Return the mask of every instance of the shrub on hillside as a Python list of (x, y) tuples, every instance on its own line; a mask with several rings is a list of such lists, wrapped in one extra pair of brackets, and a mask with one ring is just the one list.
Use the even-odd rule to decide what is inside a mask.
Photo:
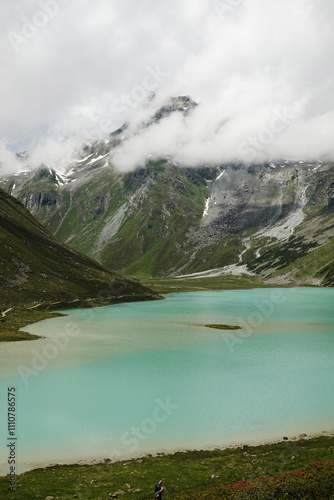
[(194, 500), (212, 500), (216, 499), (227, 500), (268, 500), (272, 499), (279, 500), (293, 500), (297, 499), (306, 500), (334, 500), (334, 461), (327, 462), (316, 462), (306, 466), (303, 470), (295, 471), (283, 474), (277, 477), (261, 477), (255, 480), (249, 481), (239, 481), (238, 483), (225, 485), (219, 488), (213, 488), (188, 497)]

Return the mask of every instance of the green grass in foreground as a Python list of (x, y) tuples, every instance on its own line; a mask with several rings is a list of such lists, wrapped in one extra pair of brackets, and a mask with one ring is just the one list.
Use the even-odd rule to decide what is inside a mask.
[[(17, 476), (17, 491), (13, 493), (8, 492), (8, 479), (0, 476), (0, 498), (11, 500), (43, 500), (49, 495), (61, 500), (78, 499), (107, 500), (110, 494), (121, 490), (125, 493), (117, 497), (123, 500), (146, 500), (152, 498), (154, 485), (161, 477), (166, 487), (164, 500), (177, 500), (191, 498), (198, 500), (204, 498), (225, 498), (216, 494), (203, 496), (202, 492), (240, 481), (253, 480), (260, 477), (272, 477), (292, 471), (299, 470), (312, 463), (329, 461), (333, 455), (334, 437), (322, 436), (317, 438), (283, 441), (278, 443), (252, 447), (245, 445), (223, 450), (205, 451), (194, 451), (154, 457), (146, 456), (142, 458), (111, 463), (105, 459), (105, 463), (94, 465), (79, 465), (55, 466), (33, 470)], [(300, 496), (294, 497), (285, 498), (314, 498)], [(271, 496), (257, 497), (267, 500)]]
[(59, 316), (62, 314), (57, 313), (51, 313), (50, 311), (28, 310), (21, 308), (14, 308), (9, 312), (8, 312), (4, 318), (1, 318), (0, 327), (0, 342), (8, 342), (28, 340), (34, 340), (39, 338), (38, 336), (29, 334), (29, 333), (23, 331), (19, 331), (19, 329), (32, 323)]

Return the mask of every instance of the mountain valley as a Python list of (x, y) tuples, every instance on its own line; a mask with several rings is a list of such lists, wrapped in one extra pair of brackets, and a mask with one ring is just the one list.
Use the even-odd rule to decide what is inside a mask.
[[(283, 285), (334, 285), (333, 253), (334, 249), (334, 163), (320, 161), (280, 160), (262, 164), (244, 164), (234, 163), (190, 168), (178, 164), (172, 157), (147, 159), (146, 163), (129, 172), (120, 172), (113, 164), (113, 155), (134, 132), (125, 125), (100, 141), (87, 142), (74, 160), (58, 169), (43, 165), (37, 170), (26, 169), (10, 178), (0, 178), (0, 186), (14, 196), (52, 233), (63, 242), (95, 259), (107, 268), (137, 278), (172, 276), (195, 276), (254, 275), (268, 283)], [(187, 95), (173, 99), (141, 127), (149, 127), (174, 113), (183, 113), (185, 117), (197, 105)]]

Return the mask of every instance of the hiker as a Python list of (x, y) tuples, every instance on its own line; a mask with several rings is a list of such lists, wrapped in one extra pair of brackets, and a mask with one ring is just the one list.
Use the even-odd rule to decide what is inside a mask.
[(162, 492), (166, 489), (163, 487), (162, 486), (162, 480), (160, 480), (155, 486), (155, 500), (161, 500), (162, 496)]

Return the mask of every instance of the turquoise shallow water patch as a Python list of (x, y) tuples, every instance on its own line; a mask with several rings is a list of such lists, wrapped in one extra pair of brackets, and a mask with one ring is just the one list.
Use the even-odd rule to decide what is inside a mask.
[[(331, 431), (334, 411), (333, 385), (334, 377), (334, 289), (293, 289), (271, 290), (258, 290), (172, 294), (165, 301), (124, 304), (92, 310), (69, 311), (69, 316), (45, 321), (30, 327), (31, 332), (46, 335), (45, 340), (1, 345), (0, 398), (5, 403), (7, 387), (17, 387), (17, 448), (20, 467), (24, 469), (38, 464), (87, 459), (120, 458), (173, 449), (195, 448), (279, 439), (286, 435), (319, 432), (324, 429)], [(1, 404), (1, 453), (2, 473), (7, 473), (6, 428), (6, 408)], [(206, 323), (241, 324), (242, 330), (230, 332), (205, 328)]]

